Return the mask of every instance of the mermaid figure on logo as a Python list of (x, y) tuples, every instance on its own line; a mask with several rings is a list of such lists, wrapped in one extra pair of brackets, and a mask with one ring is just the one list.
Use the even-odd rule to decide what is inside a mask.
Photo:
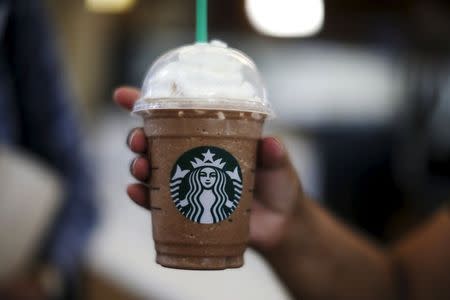
[(176, 199), (177, 193), (172, 193), (176, 207), (188, 218), (193, 221), (204, 224), (216, 223), (225, 219), (233, 212), (237, 205), (237, 201), (240, 197), (241, 190), (238, 185), (234, 191), (234, 195), (229, 196), (226, 189), (227, 183), (231, 179), (223, 169), (225, 164), (221, 159), (215, 160), (211, 158), (215, 155), (209, 151), (203, 154), (205, 158), (203, 161), (197, 158), (191, 163), (194, 168), (192, 171), (182, 171), (179, 169), (173, 177), (172, 182), (181, 173), (178, 177), (183, 177), (185, 182), (188, 186), (184, 199)]

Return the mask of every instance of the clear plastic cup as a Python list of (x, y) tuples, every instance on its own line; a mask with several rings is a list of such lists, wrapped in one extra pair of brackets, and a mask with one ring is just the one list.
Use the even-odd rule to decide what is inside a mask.
[(221, 42), (214, 42), (184, 46), (167, 52), (153, 64), (144, 81), (141, 98), (135, 104), (132, 112), (143, 117), (144, 129), (149, 145), (149, 157), (152, 168), (149, 182), (153, 233), (157, 253), (156, 262), (167, 267), (190, 269), (222, 269), (242, 266), (244, 252), (248, 241), (249, 219), (253, 195), (257, 145), (265, 119), (273, 115), (259, 72), (251, 59), (240, 51), (229, 48)]

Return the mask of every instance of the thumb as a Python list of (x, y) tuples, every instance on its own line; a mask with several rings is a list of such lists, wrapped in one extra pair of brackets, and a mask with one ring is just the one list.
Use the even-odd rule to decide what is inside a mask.
[(258, 153), (258, 163), (255, 175), (255, 198), (266, 207), (280, 213), (288, 213), (291, 211), (302, 192), (300, 181), (290, 161), (283, 145), (280, 141), (272, 137), (261, 139), (259, 146)]
[(258, 167), (262, 169), (270, 169), (282, 167), (287, 161), (287, 154), (284, 146), (281, 141), (274, 137), (267, 137), (260, 140), (258, 146)]

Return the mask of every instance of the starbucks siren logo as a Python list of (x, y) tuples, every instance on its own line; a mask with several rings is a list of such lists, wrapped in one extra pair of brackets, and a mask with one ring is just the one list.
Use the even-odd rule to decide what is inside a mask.
[(211, 146), (203, 146), (189, 150), (180, 156), (173, 167), (171, 173), (170, 188), (171, 196), (177, 209), (187, 218), (195, 222), (205, 224), (210, 224), (219, 222), (229, 217), (234, 211), (239, 203), (243, 187), (242, 182), (242, 175), (240, 167), (236, 159), (229, 153), (223, 149)]

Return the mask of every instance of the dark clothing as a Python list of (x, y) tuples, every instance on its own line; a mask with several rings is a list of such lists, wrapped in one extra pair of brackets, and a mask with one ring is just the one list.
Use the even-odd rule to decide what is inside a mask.
[(88, 171), (87, 162), (82, 150), (80, 132), (74, 112), (70, 105), (72, 101), (64, 82), (64, 78), (54, 43), (54, 38), (47, 23), (47, 17), (40, 2), (36, 0), (0, 0), (0, 37), (1, 41), (0, 56), (0, 143), (22, 147), (35, 154), (58, 172), (63, 179), (65, 199), (58, 216), (53, 225), (43, 248), (41, 259), (57, 266), (68, 274), (74, 271), (95, 220), (95, 213), (92, 178)]

